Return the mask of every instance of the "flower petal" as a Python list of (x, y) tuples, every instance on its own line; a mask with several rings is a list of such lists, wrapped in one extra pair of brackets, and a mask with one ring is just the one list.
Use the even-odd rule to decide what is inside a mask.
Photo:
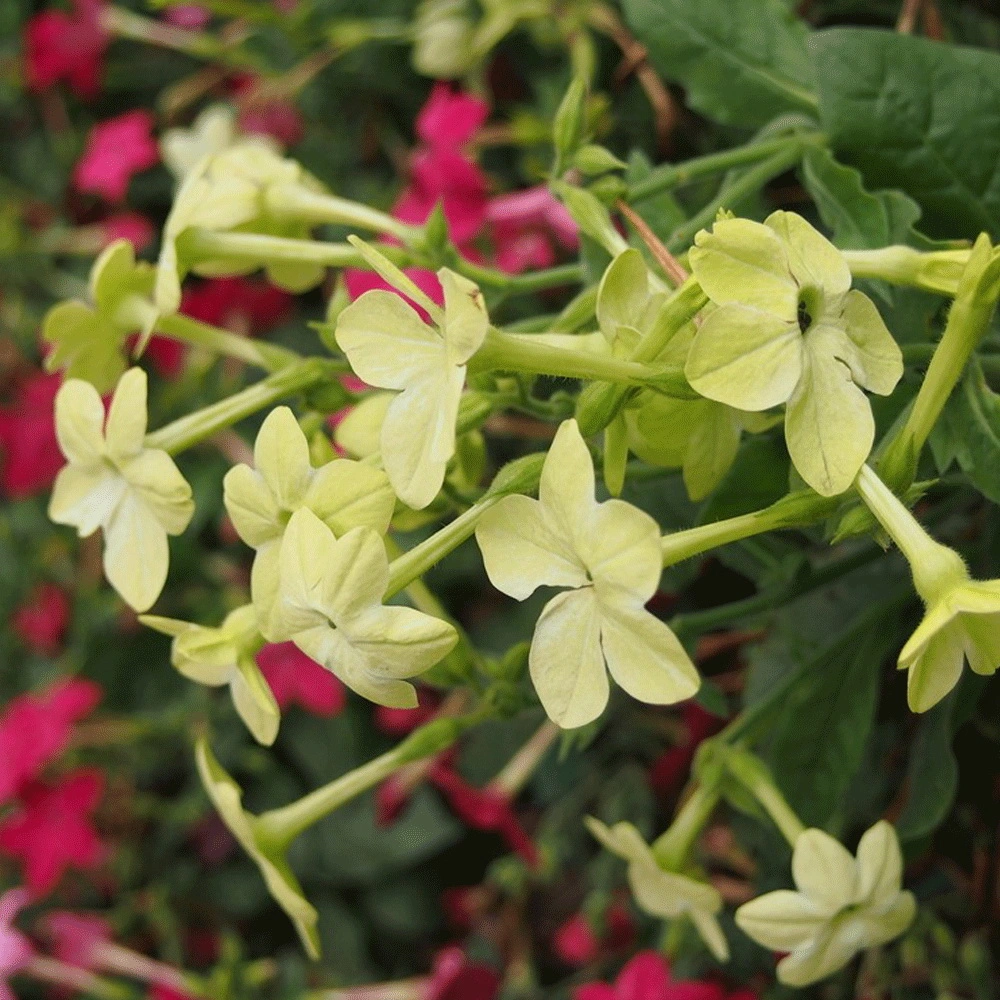
[(282, 529), (279, 519), (279, 509), (274, 495), (259, 472), (242, 463), (230, 469), (223, 478), (224, 503), (227, 511), (239, 536), (248, 545), (255, 548), (281, 536)]
[(602, 600), (599, 607), (601, 644), (610, 672), (616, 683), (634, 698), (648, 704), (671, 704), (693, 697), (701, 684), (700, 676), (682, 645), (667, 625), (645, 610), (612, 605)]
[(841, 298), (850, 289), (852, 278), (849, 267), (842, 253), (803, 217), (795, 213), (780, 210), (773, 213), (764, 221), (764, 225), (773, 230), (779, 237), (787, 254), (788, 268), (799, 286), (820, 289), (828, 302)]
[(712, 914), (699, 909), (692, 909), (689, 914), (701, 938), (717, 961), (724, 962), (728, 961), (730, 953), (727, 939), (717, 918)]
[(230, 684), (231, 697), (238, 714), (258, 743), (267, 746), (272, 745), (277, 735), (280, 723), (280, 710), (271, 690), (252, 656), (240, 656), (231, 677)]
[(489, 328), (489, 320), (481, 291), (475, 283), (447, 268), (441, 268), (437, 273), (442, 286), (444, 298), (445, 320), (442, 332), (447, 349), (448, 360), (453, 365), (465, 365), (482, 344)]
[(902, 376), (904, 368), (901, 349), (892, 336), (872, 300), (858, 290), (851, 290), (846, 296), (842, 316), (845, 331), (853, 349), (847, 353), (844, 359), (850, 366), (854, 380), (870, 391), (880, 395), (889, 395), (895, 388)]
[(555, 532), (564, 539), (572, 541), (574, 549), (580, 554), (579, 540), (587, 538), (596, 506), (595, 493), (595, 478), (592, 458), (575, 419), (567, 419), (560, 424), (544, 462), (539, 485), (539, 499)]
[[(351, 567), (343, 565), (344, 548), (338, 549), (337, 541), (328, 527), (307, 508), (300, 508), (290, 518), (280, 546), (279, 561), (280, 591), (283, 603), (298, 611), (315, 611), (329, 617), (331, 610), (328, 605), (329, 580), (333, 579), (333, 590), (340, 585)], [(364, 567), (360, 578), (364, 580)]]
[(858, 845), (856, 857), (858, 876), (855, 901), (864, 905), (878, 907), (899, 894), (902, 880), (903, 862), (898, 838), (892, 825), (882, 819), (863, 834)]
[(482, 554), (487, 574), (494, 587), (517, 600), (524, 600), (539, 586), (583, 587), (587, 582), (587, 572), (569, 544), (553, 530), (540, 502), (523, 495), (511, 495), (502, 499), (483, 514), (476, 529), (476, 539)]
[(853, 926), (842, 924), (826, 924), (821, 927), (813, 940), (804, 947), (797, 949), (778, 963), (777, 978), (784, 986), (803, 987), (822, 979), (844, 966), (863, 947), (857, 927), (858, 920), (850, 921)]
[(597, 718), (605, 708), (609, 695), (609, 684), (600, 643), (600, 630), (596, 597), (591, 587), (558, 594), (545, 607), (536, 625), (529, 655), (529, 669), (537, 694), (549, 718), (563, 728), (573, 728), (584, 725)]
[(706, 316), (693, 341), (685, 366), (685, 373), (692, 387), (708, 398), (745, 410), (756, 411), (767, 409), (786, 401), (792, 394), (802, 375), (803, 338), (797, 323), (738, 305), (727, 305), (714, 310)]
[(154, 513), (137, 495), (127, 491), (104, 528), (104, 551), (103, 564), (106, 577), (124, 600), (137, 612), (144, 612), (156, 601), (166, 581), (169, 563), (169, 551), (166, 531)]
[(69, 462), (82, 466), (101, 462), (104, 455), (104, 433), (105, 411), (100, 395), (93, 385), (80, 379), (73, 378), (65, 381), (58, 391), (54, 405), (56, 434), (60, 449)]
[(446, 367), (435, 370), (395, 398), (389, 406), (381, 430), (380, 439), (383, 463), (394, 490), (401, 500), (413, 509), (422, 510), (435, 499), (443, 483), (447, 465), (455, 450), (456, 438), (456, 423), (465, 377), (465, 368)]
[(777, 890), (758, 897), (740, 906), (735, 913), (735, 922), (740, 929), (760, 945), (779, 951), (789, 951), (806, 945), (827, 921), (827, 916), (818, 909), (814, 903), (800, 893), (789, 890)]
[(101, 526), (108, 522), (126, 490), (126, 484), (122, 478), (105, 465), (87, 466), (71, 464), (64, 467), (57, 475), (48, 509), (49, 516), (55, 523), (76, 526), (80, 537), (88, 537)]
[(172, 458), (164, 451), (153, 449), (145, 449), (122, 466), (122, 474), (131, 489), (154, 515), (169, 535), (177, 535), (183, 532), (189, 524), (195, 509), (191, 488), (180, 472)]
[(142, 451), (147, 425), (147, 377), (145, 371), (139, 368), (130, 368), (120, 379), (114, 393), (108, 413), (105, 433), (107, 454), (117, 463), (121, 463)]
[(387, 531), (395, 505), (395, 497), (387, 476), (382, 470), (347, 459), (336, 459), (317, 469), (302, 501), (339, 537), (354, 527), (365, 526), (383, 535)]
[(355, 373), (368, 384), (385, 389), (402, 390), (448, 366), (447, 349), (444, 341), (433, 328), (424, 323), (413, 308), (395, 293), (375, 288), (365, 293), (339, 314), (335, 334), (338, 345), (347, 357)]
[(855, 385), (848, 367), (831, 353), (821, 328), (812, 330), (806, 340), (802, 376), (788, 403), (786, 411), (785, 438), (793, 464), (806, 483), (823, 496), (834, 496), (850, 488), (874, 442), (875, 426), (870, 404), (863, 392)]
[(924, 712), (933, 707), (953, 689), (960, 679), (964, 662), (964, 633), (960, 623), (955, 620), (950, 622), (930, 637), (921, 650), (919, 646), (911, 648), (920, 630), (920, 626), (900, 653), (899, 664), (909, 668), (907, 691), (908, 705), (913, 712)]
[(643, 605), (657, 591), (662, 573), (662, 555), (659, 526), (651, 516), (625, 501), (612, 499), (594, 506), (587, 524), (587, 533), (577, 532), (576, 547), (601, 597), (609, 589), (619, 595), (626, 595)]
[[(317, 606), (338, 626), (351, 623), (374, 606), (380, 607), (389, 579), (388, 560), (383, 539), (370, 528), (358, 527), (352, 529), (325, 551), (322, 569), (321, 603)], [(332, 538), (332, 533), (313, 515), (307, 523), (311, 526), (308, 533), (303, 532), (300, 538), (310, 540), (318, 534), (317, 524)], [(305, 525), (305, 519), (295, 515), (292, 520)], [(302, 559), (312, 558), (307, 551), (303, 551)]]
[(596, 315), (601, 332), (610, 344), (614, 345), (622, 327), (639, 329), (650, 294), (647, 268), (641, 252), (631, 247), (617, 255), (604, 273), (598, 289)]
[(857, 896), (858, 870), (855, 860), (847, 849), (837, 840), (822, 830), (810, 828), (799, 835), (795, 842), (792, 859), (792, 872), (797, 887), (820, 912), (832, 914), (851, 904)]
[(350, 620), (341, 630), (355, 648), (365, 656), (371, 673), (392, 678), (406, 678), (419, 675), (439, 662), (453, 649), (458, 640), (458, 634), (450, 623), (408, 607), (394, 606), (377, 606)]
[(785, 245), (775, 232), (766, 225), (751, 220), (734, 218), (716, 222), (711, 232), (702, 230), (695, 237), (695, 247), (690, 251), (689, 260), (694, 276), (710, 300), (720, 305), (734, 305), (745, 306), (787, 322), (795, 321), (798, 305), (798, 286), (791, 274)]
[(288, 511), (294, 511), (301, 504), (312, 475), (308, 443), (292, 411), (287, 406), (280, 406), (272, 410), (262, 424), (254, 444), (254, 463), (272, 493), (279, 508)]

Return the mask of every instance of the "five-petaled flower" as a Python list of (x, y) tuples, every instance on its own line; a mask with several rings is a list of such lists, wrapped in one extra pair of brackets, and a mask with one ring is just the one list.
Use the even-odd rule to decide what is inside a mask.
[(171, 659), (173, 666), (184, 676), (199, 683), (215, 687), (227, 685), (237, 712), (257, 741), (266, 745), (274, 743), (280, 723), (280, 709), (254, 657), (263, 642), (258, 628), (256, 611), (252, 605), (246, 605), (229, 613), (219, 627), (207, 627), (175, 619), (148, 615), (141, 616), (141, 622), (166, 635), (172, 636)]
[(861, 837), (856, 858), (826, 832), (812, 828), (799, 835), (793, 848), (792, 871), (798, 891), (776, 890), (746, 903), (736, 911), (736, 924), (755, 941), (768, 948), (790, 953), (777, 964), (778, 980), (785, 985), (803, 987), (826, 977), (845, 965), (857, 952), (883, 944), (903, 934), (914, 918), (916, 906), (912, 893), (902, 890), (902, 857), (896, 832), (890, 824), (881, 820)]
[(106, 576), (125, 601), (137, 611), (146, 611), (158, 597), (166, 580), (169, 561), (168, 536), (183, 533), (195, 511), (191, 489), (166, 451), (145, 447), (147, 382), (145, 372), (135, 367), (123, 375), (114, 394), (106, 420), (103, 402), (93, 385), (78, 379), (67, 379), (56, 398), (56, 430), (60, 446), (68, 461), (57, 477), (49, 507), (49, 516), (57, 523), (75, 526), (80, 537), (87, 537), (101, 527), (104, 535), (104, 567)]
[(394, 293), (378, 289), (367, 292), (339, 315), (335, 336), (355, 372), (365, 383), (398, 393), (387, 408), (380, 436), (383, 463), (396, 494), (410, 507), (421, 510), (432, 502), (442, 486), (448, 461), (455, 454), (457, 417), (465, 380), (467, 362), (483, 344), (490, 323), (477, 285), (444, 267), (437, 273), (444, 290), (444, 312), (429, 300), (420, 302), (435, 319), (434, 326), (424, 322), (410, 305)]
[(415, 688), (403, 679), (422, 673), (442, 659), (457, 643), (458, 635), (451, 624), (410, 608), (382, 605), (390, 574), (383, 540), (372, 528), (354, 527), (339, 539), (309, 508), (303, 507), (291, 516), (280, 549), (280, 600), (274, 622), (282, 638), (291, 639), (303, 652), (335, 674), (348, 687), (375, 703), (397, 707), (415, 707), (418, 703)]
[(699, 232), (689, 258), (694, 275), (715, 308), (705, 314), (685, 364), (690, 385), (703, 395), (746, 411), (761, 411), (786, 403), (785, 437), (794, 466), (809, 485), (824, 496), (836, 495), (848, 489), (872, 447), (875, 429), (870, 403), (862, 388), (883, 396), (892, 392), (903, 372), (901, 352), (869, 297), (851, 287), (851, 274), (844, 256), (805, 220), (793, 213), (777, 211), (762, 223), (733, 218), (719, 220), (711, 231)]
[(592, 834), (605, 848), (627, 862), (627, 876), (635, 901), (641, 909), (653, 916), (665, 919), (674, 919), (685, 916), (690, 918), (707, 947), (719, 961), (727, 960), (729, 953), (728, 944), (716, 917), (722, 908), (722, 897), (714, 887), (683, 874), (666, 870), (660, 867), (652, 850), (633, 825), (621, 821), (610, 828), (590, 816), (584, 821)]
[(609, 698), (608, 670), (620, 686), (640, 701), (667, 705), (693, 696), (701, 681), (686, 651), (668, 627), (643, 607), (657, 590), (662, 570), (659, 528), (652, 517), (622, 500), (596, 501), (593, 463), (574, 419), (561, 424), (543, 465), (538, 501), (521, 495), (504, 497), (484, 514), (475, 532), (489, 578), (496, 588), (521, 601), (541, 586), (571, 588), (550, 600), (538, 620), (530, 650), (529, 668), (537, 693), (550, 719), (566, 729), (581, 726), (600, 716)]
[(336, 459), (317, 469), (311, 465), (308, 442), (291, 410), (285, 406), (275, 408), (264, 421), (257, 436), (254, 451), (255, 468), (240, 464), (229, 470), (224, 480), (224, 503), (237, 532), (246, 544), (256, 549), (251, 578), (251, 591), (262, 634), (272, 642), (288, 637), (279, 636), (273, 620), (278, 608), (278, 565), (281, 542), (292, 514), (301, 509), (310, 509), (337, 537), (360, 525), (383, 535), (387, 530), (396, 500), (383, 471), (348, 459)]

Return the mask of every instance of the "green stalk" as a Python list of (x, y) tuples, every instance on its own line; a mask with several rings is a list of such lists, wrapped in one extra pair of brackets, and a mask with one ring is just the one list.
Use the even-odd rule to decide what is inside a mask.
[(720, 209), (732, 207), (759, 190), (766, 184), (801, 160), (804, 146), (799, 142), (783, 149), (751, 168), (727, 185), (703, 208), (687, 222), (675, 230), (667, 242), (667, 247), (674, 254), (689, 247), (695, 236), (700, 230), (712, 224)]
[(304, 220), (318, 224), (325, 223), (354, 227), (395, 237), (407, 245), (412, 244), (420, 232), (418, 228), (403, 222), (386, 213), (363, 204), (329, 194), (313, 191), (299, 184), (277, 184), (266, 188), (265, 199), (268, 210), (275, 215)]
[(709, 789), (699, 785), (685, 801), (669, 827), (652, 845), (652, 851), (660, 867), (668, 871), (677, 871), (681, 870), (696, 839), (716, 808), (720, 798), (718, 791)]
[(779, 790), (764, 766), (747, 752), (738, 750), (729, 754), (726, 761), (728, 769), (766, 811), (791, 847), (795, 846), (796, 841), (806, 828)]
[[(661, 381), (669, 375), (665, 370), (653, 369), (645, 364), (605, 355), (559, 347), (540, 342), (532, 335), (509, 334), (491, 327), (483, 344), (469, 362), (469, 372), (496, 370), (613, 382), (630, 386), (647, 385)], [(679, 366), (673, 376), (683, 378)]]
[[(332, 267), (367, 267), (365, 260), (355, 247), (348, 243), (334, 243), (314, 240), (289, 238), (249, 233), (219, 232), (195, 227), (184, 231), (180, 241), (184, 258), (196, 264), (200, 261), (222, 258), (258, 264), (274, 262), (311, 263)], [(382, 249), (388, 257), (407, 259), (408, 255), (399, 248), (387, 246)]]
[(518, 274), (509, 274), (461, 259), (455, 263), (455, 270), (481, 286), (494, 288), (512, 293), (526, 294), (579, 283), (583, 280), (584, 272), (581, 264), (574, 262), (566, 263), (545, 269)]
[(164, 334), (187, 344), (240, 360), (268, 371), (275, 372), (299, 360), (300, 356), (291, 350), (261, 341), (257, 341), (199, 321), (179, 313), (158, 317), (155, 323), (156, 332)]
[(757, 163), (785, 150), (802, 146), (805, 138), (796, 134), (750, 143), (730, 149), (693, 158), (677, 164), (664, 164), (654, 169), (644, 178), (629, 188), (627, 199), (632, 205), (664, 192), (679, 187), (699, 178), (726, 171), (733, 168)]
[(184, 416), (147, 435), (145, 441), (147, 448), (162, 449), (173, 455), (180, 453), (260, 410), (336, 374), (339, 369), (336, 363), (317, 358), (310, 358), (292, 364), (228, 398)]

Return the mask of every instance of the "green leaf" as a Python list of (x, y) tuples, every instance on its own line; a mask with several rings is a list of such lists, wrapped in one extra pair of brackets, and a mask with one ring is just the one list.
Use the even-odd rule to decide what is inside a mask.
[(982, 230), (1000, 233), (1000, 127), (1000, 54), (883, 31), (855, 28), (836, 28), (814, 34), (809, 43), (816, 67), (822, 124), (838, 157), (860, 168), (868, 188), (894, 187), (903, 189), (922, 207), (927, 233), (939, 238), (972, 237)]
[(650, 0), (624, 0), (625, 17), (641, 42), (645, 45), (655, 66), (665, 77), (686, 86), (689, 106), (722, 124), (751, 128), (761, 127), (778, 115), (792, 111), (816, 113), (817, 105), (806, 45), (808, 29), (780, 0)]
[(948, 433), (948, 440), (960, 467), (969, 477), (973, 484), (989, 499), (995, 503), (1000, 503), (1000, 396), (988, 387), (980, 363), (974, 357), (959, 388), (948, 401), (941, 423)]
[(803, 180), (818, 209), (823, 222), (832, 230), (835, 244), (842, 249), (873, 249), (892, 244), (910, 242), (913, 226), (921, 215), (920, 207), (908, 196), (901, 191), (887, 190), (872, 193), (865, 188), (860, 172), (837, 161), (827, 149), (810, 148), (803, 161)]
[(874, 719), (878, 696), (881, 663), (896, 639), (893, 629), (885, 626), (868, 629), (849, 649), (848, 654), (815, 672), (810, 682), (798, 688), (785, 703), (770, 754), (778, 784), (806, 826), (822, 826), (829, 820), (861, 762)]

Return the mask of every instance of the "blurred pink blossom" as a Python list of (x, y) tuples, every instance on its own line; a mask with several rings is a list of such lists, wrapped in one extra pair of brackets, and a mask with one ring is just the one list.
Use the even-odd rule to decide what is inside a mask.
[(292, 642), (267, 644), (257, 654), (257, 662), (280, 707), (284, 709), (294, 704), (318, 716), (331, 717), (341, 713), (346, 703), (346, 692), (338, 678), (299, 650)]
[(72, 14), (59, 10), (46, 10), (34, 16), (27, 22), (24, 33), (25, 69), (28, 85), (35, 90), (43, 90), (63, 79), (78, 96), (85, 99), (93, 99), (100, 89), (103, 55), (109, 40), (99, 21), (103, 0), (72, 0)]
[(65, 461), (56, 440), (54, 421), (54, 400), (62, 381), (62, 375), (33, 372), (16, 385), (10, 405), (0, 406), (0, 483), (7, 494), (14, 498), (22, 498), (35, 495), (48, 489)]
[(67, 591), (51, 582), (44, 582), (33, 588), (26, 601), (16, 608), (12, 617), (13, 630), (29, 650), (44, 656), (51, 657), (60, 652), (64, 635), (70, 619), (71, 605)]
[(94, 125), (90, 131), (84, 152), (74, 169), (73, 184), (81, 192), (98, 194), (108, 201), (117, 203), (125, 200), (130, 182), (134, 175), (157, 164), (160, 159), (159, 149), (152, 133), (154, 121), (152, 114), (144, 109), (136, 109)]

